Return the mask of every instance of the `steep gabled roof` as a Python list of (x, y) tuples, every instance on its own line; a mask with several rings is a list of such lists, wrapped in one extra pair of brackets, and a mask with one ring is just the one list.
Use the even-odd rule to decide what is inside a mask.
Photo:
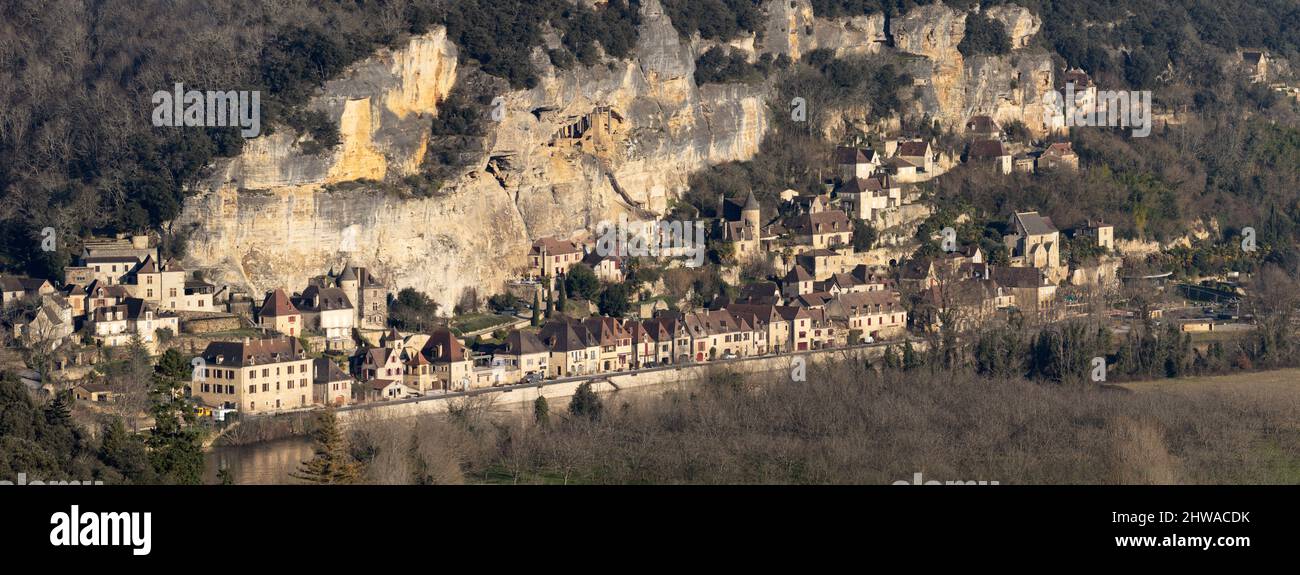
[(828, 210), (812, 214), (803, 214), (790, 219), (786, 224), (786, 228), (798, 235), (810, 235), (852, 231), (852, 226), (847, 214), (839, 210)]
[(293, 315), (300, 315), (299, 310), (293, 306), (288, 297), (282, 289), (276, 288), (266, 296), (265, 300), (260, 312), (260, 317), (279, 317)]
[(1019, 223), (1021, 228), (1029, 235), (1043, 235), (1057, 233), (1058, 231), (1049, 218), (1040, 215), (1036, 212), (1022, 212), (1013, 214), (1013, 219)]
[(517, 356), (528, 354), (543, 353), (547, 353), (549, 350), (536, 335), (529, 331), (515, 330), (507, 335), (504, 342), (503, 354)]
[(783, 280), (788, 283), (813, 281), (814, 277), (805, 269), (800, 265), (795, 265), (787, 274)]
[(970, 159), (992, 159), (1008, 155), (1002, 142), (997, 140), (978, 140), (971, 143), (968, 155)]
[(427, 356), (430, 360), (436, 363), (447, 363), (465, 361), (468, 357), (462, 343), (448, 329), (438, 329), (429, 335), (421, 352)]

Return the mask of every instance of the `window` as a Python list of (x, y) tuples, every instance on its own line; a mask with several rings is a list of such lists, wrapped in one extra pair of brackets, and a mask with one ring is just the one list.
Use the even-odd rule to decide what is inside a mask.
[(269, 384), (265, 383), (263, 383), (262, 386), (262, 391), (265, 392), (269, 392)]
[(256, 386), (254, 385), (249, 385), (248, 388), (248, 394), (252, 394), (256, 393)]

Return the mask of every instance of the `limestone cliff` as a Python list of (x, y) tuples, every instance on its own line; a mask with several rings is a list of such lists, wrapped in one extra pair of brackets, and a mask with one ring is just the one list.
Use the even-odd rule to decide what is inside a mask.
[(1054, 77), (1051, 56), (1047, 51), (1030, 47), (1030, 41), (1041, 25), (1041, 21), (1024, 7), (1008, 5), (988, 9), (986, 15), (1003, 23), (1012, 41), (1012, 53), (1001, 56), (976, 56), (966, 60), (957, 49), (964, 37), (966, 13), (940, 4), (933, 4), (914, 9), (892, 23), (895, 47), (902, 53), (920, 56), (910, 59), (908, 69), (915, 79), (917, 91), (914, 113), (925, 114), (947, 126), (961, 127), (970, 116), (985, 114), (1002, 123), (1020, 119), (1034, 135), (1041, 136), (1048, 132), (1047, 119), (1049, 115), (1043, 97), (1054, 88)]
[(411, 40), (402, 50), (380, 52), (328, 84), (309, 106), (338, 120), (343, 143), (323, 156), (304, 155), (286, 130), (251, 141), (242, 156), (217, 167), (216, 175), (188, 201), (178, 225), (195, 228), (187, 255), (188, 265), (211, 270), (215, 281), (245, 286), (255, 293), (278, 285), (300, 290), (307, 278), (349, 261), (370, 267), (393, 289), (410, 286), (427, 292), (448, 310), (467, 287), (491, 294), (525, 265), (530, 240), (547, 235), (567, 235), (623, 213), (643, 214), (666, 209), (668, 199), (684, 191), (689, 174), (714, 163), (752, 158), (768, 128), (763, 86), (732, 85), (696, 87), (693, 80), (695, 55), (689, 42), (683, 42), (656, 0), (643, 1), (643, 21), (635, 59), (564, 71), (553, 69), (539, 50), (534, 57), (543, 77), (537, 88), (503, 94), (505, 115), (489, 127), (488, 150), (480, 162), (433, 197), (421, 199), (385, 191), (384, 184), (415, 172), (424, 155), (431, 119), (457, 79), (456, 48), (441, 29)]
[[(536, 237), (571, 234), (627, 212), (635, 216), (662, 212), (685, 189), (689, 174), (710, 165), (753, 157), (768, 130), (768, 85), (694, 85), (695, 58), (708, 44), (680, 37), (656, 0), (644, 0), (640, 36), (633, 57), (564, 71), (553, 68), (540, 48), (533, 54), (541, 80), (535, 88), (501, 93), (505, 114), (488, 126), (486, 153), (433, 197), (421, 198), (397, 190), (403, 177), (417, 172), (428, 145), (430, 122), (452, 87), (468, 73), (457, 66), (457, 49), (441, 28), (412, 39), (402, 49), (381, 51), (327, 84), (308, 106), (338, 121), (342, 144), (321, 156), (304, 154), (287, 129), (248, 142), (242, 155), (216, 166), (215, 175), (188, 200), (178, 226), (193, 228), (186, 265), (209, 270), (212, 280), (247, 287), (255, 294), (275, 286), (301, 290), (307, 278), (351, 262), (371, 268), (393, 291), (408, 286), (427, 292), (448, 311), (466, 288), (477, 288), (481, 297), (497, 291), (525, 265), (528, 246)], [(939, 5), (920, 7), (893, 21), (893, 44), (909, 58), (920, 89), (916, 112), (958, 127), (973, 113), (989, 113), (1001, 120), (1022, 119), (1033, 129), (1042, 91), (1052, 86), (1048, 54), (1022, 48), (1007, 56), (963, 59), (956, 49), (964, 30), (965, 13)], [(769, 0), (762, 36), (737, 41), (746, 51), (781, 53), (797, 58), (816, 48), (830, 48), (840, 55), (887, 51), (886, 22), (880, 15), (830, 20), (814, 18), (808, 0)], [(1007, 7), (989, 13), (1006, 23), (1018, 46), (1027, 45), (1038, 21), (1023, 8)]]

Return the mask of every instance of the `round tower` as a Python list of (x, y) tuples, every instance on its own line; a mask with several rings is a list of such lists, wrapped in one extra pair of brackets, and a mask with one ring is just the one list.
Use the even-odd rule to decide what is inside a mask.
[(761, 208), (751, 189), (742, 210), (742, 218), (745, 223), (745, 227), (751, 230), (754, 238), (758, 238), (761, 224)]

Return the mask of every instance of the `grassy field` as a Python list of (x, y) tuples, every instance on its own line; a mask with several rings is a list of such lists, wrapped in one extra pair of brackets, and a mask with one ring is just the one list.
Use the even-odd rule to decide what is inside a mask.
[(1191, 397), (1208, 393), (1223, 393), (1256, 396), (1263, 394), (1279, 399), (1290, 398), (1291, 401), (1300, 401), (1300, 369), (1285, 369), (1279, 370), (1236, 374), (1220, 376), (1198, 377), (1121, 384), (1125, 388), (1137, 392), (1182, 394)]

